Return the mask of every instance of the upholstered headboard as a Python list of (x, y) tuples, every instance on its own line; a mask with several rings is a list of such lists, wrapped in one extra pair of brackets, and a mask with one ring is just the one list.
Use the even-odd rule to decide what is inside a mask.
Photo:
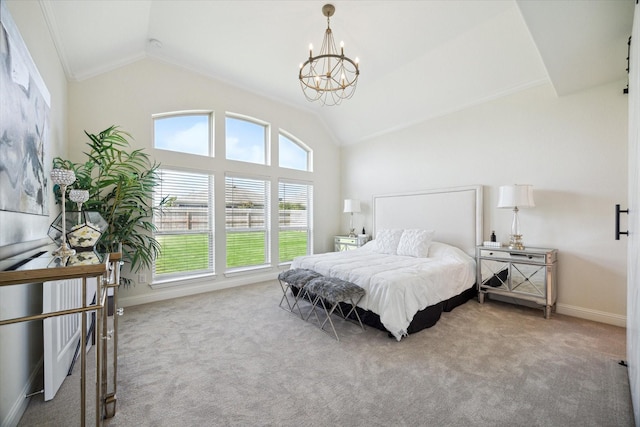
[(434, 240), (453, 245), (458, 247), (470, 255), (474, 255), (476, 245), (482, 244), (483, 236), (483, 198), (482, 185), (434, 189), (415, 192), (390, 194), (373, 196), (372, 204), (374, 228), (373, 233), (374, 238), (376, 230), (396, 228), (418, 228), (435, 230)]

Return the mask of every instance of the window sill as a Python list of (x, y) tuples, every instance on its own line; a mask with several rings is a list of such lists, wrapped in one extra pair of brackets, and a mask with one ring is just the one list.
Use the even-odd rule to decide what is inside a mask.
[(160, 289), (190, 284), (200, 282), (204, 280), (215, 280), (217, 276), (213, 273), (207, 273), (205, 274), (195, 275), (175, 277), (163, 279), (155, 280), (149, 286), (153, 289)]
[(274, 268), (270, 265), (262, 265), (264, 266), (247, 267), (232, 269), (225, 272), (224, 275), (226, 278), (230, 278), (239, 276), (244, 275), (270, 271)]

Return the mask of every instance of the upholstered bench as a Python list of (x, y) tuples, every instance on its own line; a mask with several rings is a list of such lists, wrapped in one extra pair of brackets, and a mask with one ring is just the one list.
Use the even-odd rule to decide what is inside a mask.
[[(337, 278), (322, 276), (310, 280), (305, 286), (304, 290), (310, 297), (312, 301), (312, 310), (308, 315), (306, 320), (308, 320), (312, 313), (315, 315), (318, 325), (323, 331), (328, 332), (324, 328), (328, 321), (337, 340), (340, 341), (332, 320), (331, 316), (337, 308), (340, 315), (343, 319), (348, 320), (351, 313), (354, 313), (358, 323), (363, 330), (365, 329), (363, 325), (356, 309), (356, 305), (365, 294), (365, 290), (356, 284)], [(321, 323), (316, 310), (320, 303), (327, 317)], [(351, 308), (346, 314), (343, 311), (341, 303), (349, 304)]]
[[(323, 277), (322, 275), (312, 270), (306, 269), (292, 269), (281, 272), (277, 277), (283, 293), (279, 306), (283, 309), (292, 313), (297, 306), (301, 318), (305, 318), (300, 310), (299, 301), (304, 295), (304, 289), (308, 282), (316, 278)], [(291, 296), (292, 300), (289, 299), (288, 292), (291, 289)], [(282, 306), (283, 302), (286, 302), (287, 307)], [(294, 287), (296, 290), (294, 293)]]

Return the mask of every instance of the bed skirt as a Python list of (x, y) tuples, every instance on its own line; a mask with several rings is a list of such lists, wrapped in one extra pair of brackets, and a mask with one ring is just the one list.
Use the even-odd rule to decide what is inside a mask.
[[(477, 297), (477, 287), (474, 283), (472, 287), (449, 299), (425, 308), (415, 314), (407, 330), (408, 334), (412, 334), (433, 326), (437, 323), (441, 316), (442, 312), (449, 312), (473, 298)], [(361, 320), (366, 325), (389, 333), (389, 337), (394, 337), (384, 326), (380, 320), (379, 315), (371, 311), (356, 307)], [(349, 312), (350, 306), (345, 303), (340, 303), (345, 313)], [(291, 291), (297, 294), (298, 289), (293, 287)], [(355, 313), (349, 317), (355, 319)]]
[[(441, 316), (442, 312), (450, 312), (455, 308), (465, 303), (469, 300), (477, 296), (477, 288), (475, 284), (472, 287), (449, 299), (425, 308), (415, 314), (407, 330), (408, 334), (412, 334), (433, 326), (437, 323)], [(381, 322), (379, 315), (368, 310), (357, 307), (357, 310), (363, 322), (367, 325), (383, 331), (388, 332), (390, 337), (394, 337), (384, 326)]]

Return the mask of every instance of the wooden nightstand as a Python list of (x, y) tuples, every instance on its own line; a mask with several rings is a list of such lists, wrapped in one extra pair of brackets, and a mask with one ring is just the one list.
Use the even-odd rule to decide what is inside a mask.
[(355, 249), (362, 246), (370, 240), (368, 236), (358, 236), (354, 237), (344, 236), (334, 236), (334, 252), (343, 251)]
[(480, 303), (484, 302), (485, 294), (493, 294), (530, 301), (544, 306), (544, 317), (548, 319), (555, 308), (557, 293), (556, 271), (557, 267), (557, 249), (527, 248), (523, 250), (513, 250), (503, 246), (498, 248), (479, 246), (476, 251), (478, 298)]

